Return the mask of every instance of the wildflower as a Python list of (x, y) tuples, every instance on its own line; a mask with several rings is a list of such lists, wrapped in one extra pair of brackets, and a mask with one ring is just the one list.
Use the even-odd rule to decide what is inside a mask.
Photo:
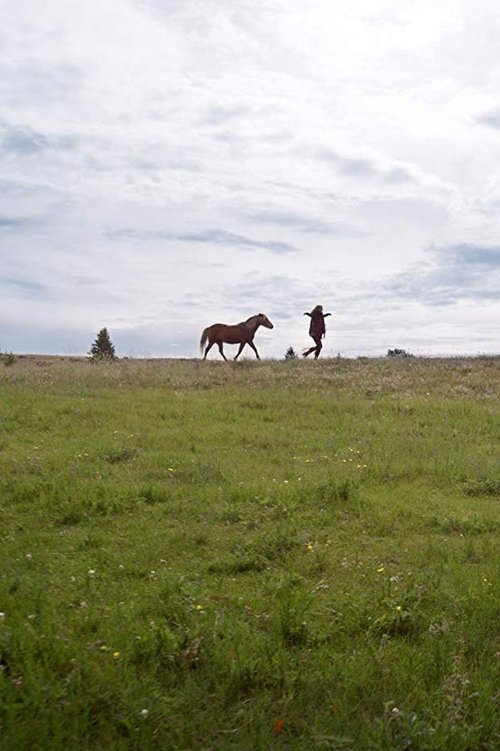
[(143, 709), (142, 709), (140, 713), (142, 717), (142, 718), (147, 719), (147, 718), (149, 714), (149, 710), (145, 708)]
[(312, 551), (313, 549), (313, 545), (312, 543), (308, 543), (307, 546), (306, 545), (308, 551)]
[(2, 623), (5, 619), (5, 614), (4, 612), (0, 612), (0, 623)]
[(273, 729), (274, 734), (278, 734), (282, 732), (284, 728), (284, 720), (282, 719), (278, 719), (274, 722)]
[(28, 620), (32, 620), (36, 619), (36, 615), (34, 614), (30, 614), (27, 616)]
[(191, 642), (186, 649), (182, 653), (188, 664), (191, 669), (195, 668), (200, 656), (200, 648), (203, 638), (204, 637), (195, 637)]
[(197, 604), (196, 606), (196, 610), (198, 611), (202, 611), (204, 608), (204, 606), (200, 604)]
[(288, 484), (289, 481), (288, 480), (284, 480), (283, 482), (284, 484)]
[(96, 571), (94, 569), (90, 569), (88, 572), (88, 575), (90, 578), (94, 578), (96, 574)]
[(402, 608), (402, 606), (401, 605), (397, 605), (396, 607), (396, 611), (399, 612), (401, 612)]
[(26, 555), (26, 559), (29, 561), (33, 560), (32, 559), (32, 555), (31, 553), (27, 553)]
[(175, 469), (171, 467), (168, 467), (168, 471), (171, 472), (175, 472)]
[(113, 655), (112, 655), (114, 659), (118, 659), (120, 656), (120, 652), (118, 651), (113, 652)]
[(383, 565), (380, 565), (377, 569), (377, 573), (381, 573), (384, 572), (385, 569)]

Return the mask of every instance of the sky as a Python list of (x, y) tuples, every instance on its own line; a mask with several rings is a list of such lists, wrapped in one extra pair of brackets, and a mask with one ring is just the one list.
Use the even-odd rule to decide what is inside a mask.
[(258, 330), (255, 341), (262, 357), (281, 358), (291, 345), (298, 353), (311, 344), (305, 312), (320, 303), (328, 313), (324, 356), (378, 356), (397, 346), (418, 355), (499, 353), (500, 345), (500, 5), (494, 0), (271, 0), (4, 0), (0, 7), (0, 351), (67, 355), (86, 354), (101, 327), (107, 327), (118, 355), (133, 357), (198, 357), (201, 330), (215, 322), (235, 323), (263, 311), (276, 328)]

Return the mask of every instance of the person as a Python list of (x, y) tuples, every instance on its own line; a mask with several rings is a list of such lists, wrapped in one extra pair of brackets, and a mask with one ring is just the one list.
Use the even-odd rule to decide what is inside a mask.
[(314, 351), (314, 358), (317, 359), (322, 349), (322, 338), (326, 335), (325, 318), (333, 314), (330, 313), (323, 313), (323, 305), (316, 305), (311, 312), (303, 313), (310, 317), (311, 321), (310, 321), (309, 334), (315, 343), (313, 347), (310, 348), (303, 353), (303, 357), (306, 357)]

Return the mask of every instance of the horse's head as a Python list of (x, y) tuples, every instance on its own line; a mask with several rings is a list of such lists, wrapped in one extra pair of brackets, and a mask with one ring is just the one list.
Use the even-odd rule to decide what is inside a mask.
[(265, 314), (261, 313), (259, 315), (259, 325), (261, 325), (269, 329), (273, 329), (275, 327), (274, 326), (270, 320), (269, 320)]

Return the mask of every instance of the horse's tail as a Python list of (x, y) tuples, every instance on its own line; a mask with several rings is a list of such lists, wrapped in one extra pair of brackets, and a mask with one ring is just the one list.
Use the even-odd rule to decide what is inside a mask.
[(202, 335), (200, 341), (200, 351), (203, 352), (203, 350), (207, 342), (208, 338), (208, 327), (203, 330)]

